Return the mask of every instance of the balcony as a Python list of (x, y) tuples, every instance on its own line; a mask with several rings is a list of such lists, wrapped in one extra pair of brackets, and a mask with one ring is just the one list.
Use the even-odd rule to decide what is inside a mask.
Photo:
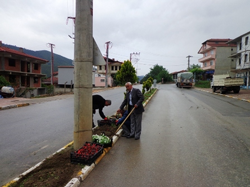
[(215, 60), (215, 55), (213, 54), (214, 55), (209, 55), (205, 57), (199, 59), (199, 62), (203, 62), (213, 60)]

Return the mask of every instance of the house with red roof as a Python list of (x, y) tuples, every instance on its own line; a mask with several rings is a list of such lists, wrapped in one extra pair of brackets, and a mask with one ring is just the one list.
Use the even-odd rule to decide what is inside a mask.
[(16, 90), (20, 88), (41, 88), (41, 78), (47, 76), (43, 74), (41, 72), (41, 65), (46, 63), (49, 61), (33, 56), (29, 55), (25, 53), (24, 53), (22, 48), (19, 49), (19, 51), (8, 48), (2, 45), (2, 41), (0, 41), (0, 75), (4, 77), (5, 77), (5, 79), (9, 81)]
[(231, 55), (235, 53), (236, 49), (236, 45), (234, 44), (228, 44), (228, 42), (232, 40), (230, 39), (209, 39), (202, 43), (202, 45), (198, 52), (198, 54), (202, 54), (204, 56), (198, 60), (202, 65), (201, 69), (205, 70), (204, 79), (211, 79), (214, 74), (228, 74), (230, 73), (232, 68), (235, 68), (235, 64), (234, 59), (227, 58)]

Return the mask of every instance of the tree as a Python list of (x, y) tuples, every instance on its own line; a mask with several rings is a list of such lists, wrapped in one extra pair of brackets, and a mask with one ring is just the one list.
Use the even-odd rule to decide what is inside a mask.
[(133, 83), (137, 82), (138, 78), (136, 75), (136, 71), (135, 68), (134, 68), (129, 60), (125, 61), (124, 62), (121, 66), (121, 69), (117, 72), (116, 77), (117, 81), (118, 81), (122, 84), (126, 84), (124, 83), (129, 82)]
[(162, 66), (161, 66), (157, 64), (152, 68), (150, 68), (150, 72), (146, 75), (145, 76), (142, 80), (141, 82), (142, 82), (146, 81), (149, 77), (153, 77), (152, 78), (157, 80), (157, 82), (161, 82), (163, 78), (164, 83), (165, 82), (169, 82), (172, 81), (172, 78), (168, 71)]
[(189, 71), (193, 73), (195, 77), (195, 79), (199, 80), (204, 72), (205, 71), (201, 69), (200, 65), (196, 64), (198, 65), (193, 64), (192, 66), (191, 64), (191, 67)]

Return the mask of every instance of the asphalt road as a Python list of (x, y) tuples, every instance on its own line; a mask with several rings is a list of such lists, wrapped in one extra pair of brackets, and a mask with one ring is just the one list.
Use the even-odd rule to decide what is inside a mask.
[[(73, 140), (74, 116), (73, 114), (74, 110), (74, 95), (65, 99), (45, 102), (24, 107), (0, 111), (0, 185), (3, 185), (17, 177), (20, 174), (29, 169)], [(104, 108), (104, 115), (111, 116), (118, 109), (124, 97), (123, 93), (126, 87), (122, 87), (93, 94), (101, 94), (104, 98), (112, 100), (112, 105)], [(98, 112), (94, 116), (94, 121), (101, 119)]]
[(206, 187), (246, 187), (250, 186), (250, 125), (250, 104), (242, 101), (191, 89), (181, 89), (177, 88), (173, 85), (158, 85), (159, 90), (147, 106), (143, 115), (142, 130), (142, 135), (140, 140), (121, 138), (90, 174), (81, 184), (81, 187), (85, 186), (100, 187), (98, 186), (111, 187), (143, 186), (148, 187)]

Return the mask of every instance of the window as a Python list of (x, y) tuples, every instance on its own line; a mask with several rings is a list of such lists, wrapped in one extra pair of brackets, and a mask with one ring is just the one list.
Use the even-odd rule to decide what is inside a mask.
[(206, 58), (207, 54), (207, 53), (205, 53), (204, 55)]
[(36, 63), (34, 63), (34, 70), (38, 70), (38, 64)]
[(244, 62), (247, 62), (248, 56), (248, 54), (245, 54), (244, 58)]
[(243, 49), (242, 48), (242, 43), (240, 42), (239, 46), (239, 50)]
[(117, 66), (115, 66), (115, 70), (117, 71)]
[(204, 64), (204, 67), (208, 66), (207, 65), (206, 61)]
[(9, 59), (9, 66), (11, 66), (15, 67), (15, 59)]
[(239, 65), (241, 65), (241, 58), (239, 58)]
[(100, 79), (100, 82), (105, 82), (105, 79)]
[(245, 40), (245, 45), (248, 45), (248, 37), (246, 37)]
[(119, 66), (119, 70), (121, 70), (121, 66)]
[(231, 48), (231, 51), (233, 51), (233, 48)]
[(34, 83), (38, 83), (38, 78), (36, 77), (34, 77)]
[(213, 65), (213, 61), (211, 59), (210, 64), (211, 67)]
[(111, 70), (113, 71), (114, 70), (114, 66), (111, 66)]
[(214, 52), (212, 49), (210, 53), (212, 55)]
[(99, 70), (102, 70), (102, 66), (99, 66)]

